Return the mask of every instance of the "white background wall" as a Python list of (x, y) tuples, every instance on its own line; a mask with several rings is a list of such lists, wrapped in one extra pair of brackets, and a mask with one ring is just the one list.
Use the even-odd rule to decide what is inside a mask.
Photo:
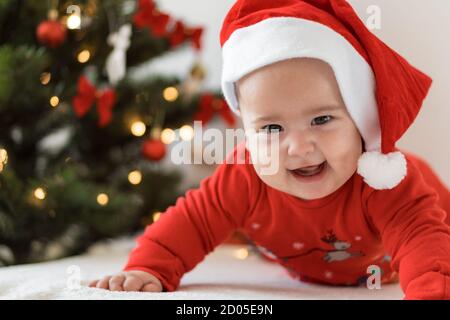
[[(397, 146), (417, 154), (426, 159), (446, 183), (450, 187), (450, 105), (449, 101), (450, 89), (450, 0), (349, 0), (362, 20), (366, 22), (369, 15), (366, 10), (369, 5), (378, 5), (381, 10), (381, 29), (373, 32), (386, 43), (407, 59), (410, 63), (431, 76), (434, 80), (432, 88), (416, 121), (398, 143)], [(219, 35), (222, 22), (228, 10), (235, 0), (157, 0), (160, 9), (168, 12), (192, 25), (201, 25), (205, 27), (204, 42), (204, 48), (200, 57), (208, 72), (205, 87), (210, 88), (220, 88), (221, 58)], [(162, 63), (167, 67), (171, 67), (173, 72), (180, 73), (187, 73), (186, 60), (196, 59), (193, 50), (189, 50), (174, 58), (181, 63)]]

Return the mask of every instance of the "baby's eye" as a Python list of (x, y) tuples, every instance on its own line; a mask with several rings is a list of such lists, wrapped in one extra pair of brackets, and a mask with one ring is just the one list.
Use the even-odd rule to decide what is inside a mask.
[(262, 130), (267, 132), (268, 133), (273, 133), (280, 132), (282, 131), (282, 127), (280, 125), (274, 124), (271, 124), (264, 126), (261, 128)]
[(322, 116), (314, 118), (312, 122), (313, 125), (323, 125), (331, 121), (332, 117), (333, 116), (326, 115), (328, 116)]

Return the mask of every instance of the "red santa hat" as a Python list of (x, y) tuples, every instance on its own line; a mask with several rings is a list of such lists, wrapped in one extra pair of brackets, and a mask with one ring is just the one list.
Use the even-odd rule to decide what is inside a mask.
[(359, 159), (357, 173), (363, 177), (365, 182), (375, 189), (392, 189), (402, 181), (407, 173), (407, 163), (403, 154), (396, 149), (395, 145), (415, 119), (431, 85), (432, 79), (414, 67), (369, 31), (346, 0), (237, 0), (224, 20), (220, 36), (223, 60), (222, 79), (222, 89), (225, 99), (232, 110), (239, 115), (238, 102), (235, 91), (235, 83), (243, 76), (259, 68), (282, 60), (301, 57), (316, 58), (327, 62), (333, 70), (346, 106), (364, 141), (366, 150)]

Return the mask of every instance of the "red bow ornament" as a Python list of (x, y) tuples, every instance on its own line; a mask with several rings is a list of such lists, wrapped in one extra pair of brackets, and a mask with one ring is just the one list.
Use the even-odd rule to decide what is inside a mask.
[(103, 90), (99, 90), (92, 84), (90, 82), (86, 76), (81, 76), (78, 81), (77, 87), (78, 93), (73, 99), (73, 105), (76, 115), (80, 118), (84, 116), (90, 109), (96, 100), (98, 115), (99, 117), (98, 126), (103, 127), (110, 123), (112, 116), (112, 109), (116, 101), (116, 94), (114, 90), (110, 88)]
[(223, 118), (225, 122), (231, 126), (235, 126), (235, 119), (230, 109), (224, 99), (215, 98), (213, 94), (206, 94), (201, 97), (199, 104), (199, 109), (195, 115), (194, 120), (202, 121), (202, 126), (208, 123), (217, 112), (222, 118)]
[(160, 37), (166, 35), (166, 31), (170, 16), (161, 12), (156, 9), (156, 6), (153, 0), (140, 0), (138, 9), (137, 13), (133, 16), (134, 23), (136, 27), (141, 28), (148, 27), (152, 31), (155, 36)]
[(190, 40), (194, 48), (198, 51), (201, 49), (201, 37), (203, 32), (203, 28), (187, 28), (181, 21), (177, 21), (174, 30), (171, 34), (169, 38), (172, 49), (187, 40)]

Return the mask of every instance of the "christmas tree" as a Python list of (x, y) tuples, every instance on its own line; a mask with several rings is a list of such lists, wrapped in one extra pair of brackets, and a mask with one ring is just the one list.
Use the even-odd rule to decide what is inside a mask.
[(193, 120), (209, 120), (213, 114), (219, 113), (232, 125), (233, 119), (218, 92), (201, 92), (201, 83), (205, 73), (199, 62), (191, 66), (191, 73), (184, 79), (152, 74), (140, 81), (133, 78), (130, 71), (148, 61), (183, 46), (190, 46), (198, 52), (201, 48), (202, 27), (191, 26), (165, 12), (161, 12), (152, 0), (112, 0), (60, 1), (0, 0), (0, 266), (49, 260), (83, 252), (94, 241), (131, 233), (156, 220), (160, 212), (173, 203), (181, 193), (174, 192), (181, 176), (175, 172), (161, 172), (158, 162), (167, 155), (166, 148), (182, 130), (186, 139), (190, 138)]

